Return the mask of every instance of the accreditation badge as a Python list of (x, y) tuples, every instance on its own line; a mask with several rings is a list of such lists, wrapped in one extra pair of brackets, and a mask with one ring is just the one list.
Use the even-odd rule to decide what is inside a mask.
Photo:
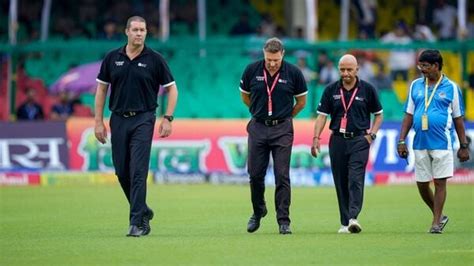
[(428, 130), (428, 118), (427, 114), (423, 114), (421, 119), (422, 121), (421, 120), (422, 124), (422, 130), (424, 131)]
[(347, 118), (346, 117), (342, 117), (341, 119), (339, 131), (341, 133), (345, 133), (346, 131), (347, 122)]

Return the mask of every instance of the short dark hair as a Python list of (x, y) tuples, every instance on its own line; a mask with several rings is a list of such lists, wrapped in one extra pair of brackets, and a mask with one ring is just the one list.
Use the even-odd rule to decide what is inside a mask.
[(126, 29), (129, 29), (131, 25), (131, 22), (135, 21), (140, 22), (142, 22), (146, 24), (146, 20), (143, 17), (139, 16), (134, 16), (130, 17), (127, 21), (126, 25)]
[(280, 52), (284, 50), (283, 44), (281, 40), (275, 37), (269, 39), (265, 42), (264, 49), (265, 52), (275, 53)]
[(442, 70), (443, 63), (443, 59), (441, 53), (440, 54), (439, 50), (431, 49), (427, 49), (422, 52), (418, 58), (418, 62), (426, 62), (431, 64), (438, 63), (439, 69), (440, 70)]

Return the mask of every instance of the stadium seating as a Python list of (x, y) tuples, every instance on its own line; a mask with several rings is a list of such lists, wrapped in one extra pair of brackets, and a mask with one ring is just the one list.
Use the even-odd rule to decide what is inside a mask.
[[(238, 88), (241, 76), (247, 64), (262, 57), (261, 50), (261, 42), (250, 39), (241, 39), (217, 38), (200, 48), (201, 44), (195, 39), (185, 38), (181, 39), (177, 38), (173, 44), (165, 45), (154, 42), (148, 43), (151, 47), (161, 52), (168, 62), (180, 90), (179, 99), (175, 114), (176, 118), (249, 118), (249, 111), (242, 102)], [(44, 97), (48, 93), (45, 88), (50, 85), (72, 66), (100, 60), (109, 49), (97, 46), (82, 53), (61, 50), (30, 54), (29, 58), (25, 63), (25, 69), (27, 76), (35, 78), (28, 81), (30, 86), (34, 86), (39, 91), (38, 96)], [(398, 80), (393, 83), (393, 89), (380, 90), (380, 96), (384, 107), (386, 120), (400, 120), (404, 114), (400, 111), (406, 99), (409, 81)], [(298, 117), (303, 118), (313, 117), (324, 87), (309, 84), (307, 106)], [(452, 52), (446, 51), (446, 73), (456, 81), (460, 78), (459, 54)], [(288, 45), (285, 60), (295, 64), (300, 47)], [(80, 97), (81, 102), (94, 111), (94, 94), (84, 93)], [(314, 69), (317, 62), (315, 51), (309, 51), (307, 60), (310, 67)], [(383, 60), (387, 50), (375, 50), (378, 59)], [(337, 59), (338, 55), (335, 50), (327, 50)], [(19, 78), (19, 90), (26, 87)], [(110, 111), (106, 107), (104, 111), (106, 116), (110, 116)], [(18, 103), (22, 98), (22, 93), (18, 92)], [(411, 71), (410, 76), (415, 77), (416, 71)], [(81, 41), (70, 45), (82, 45)], [(117, 44), (107, 44), (113, 48)]]
[(404, 115), (403, 108), (404, 104), (403, 104), (398, 100), (396, 95), (394, 91), (389, 89), (384, 89), (379, 91), (379, 97), (383, 107), (384, 113), (384, 119), (388, 121), (400, 121), (402, 120)]
[[(167, 60), (179, 87), (180, 95), (175, 117), (198, 118), (249, 118), (249, 112), (241, 101), (238, 87), (241, 74), (247, 64), (261, 57), (262, 37), (248, 36), (246, 40), (230, 39), (229, 34), (232, 27), (238, 20), (241, 14), (247, 14), (251, 26), (257, 28), (265, 14), (269, 14), (276, 25), (282, 27), (288, 37), (292, 34), (287, 18), (287, 1), (281, 0), (266, 1), (252, 0), (247, 1), (235, 0), (207, 1), (206, 9), (207, 13), (206, 33), (210, 42), (197, 40), (197, 23), (193, 22), (195, 16), (174, 18), (170, 23), (170, 42), (162, 43), (149, 33), (147, 45), (161, 52)], [(100, 60), (108, 50), (123, 45), (123, 41), (102, 43), (83, 37), (76, 37), (68, 43), (63, 42), (67, 37), (53, 31), (46, 43), (26, 42), (28, 38), (25, 25), (20, 25), (18, 36), (19, 42), (24, 50), (20, 56), (20, 64), (23, 63), (28, 78), (24, 79), (18, 74), (17, 105), (23, 101), (25, 87), (33, 87), (37, 92), (38, 99), (48, 106), (44, 111), (49, 112), (49, 108), (54, 98), (46, 89), (64, 73), (75, 66)], [(310, 68), (316, 69), (318, 53), (324, 49), (335, 62), (342, 52), (353, 48), (327, 47), (321, 41), (333, 41), (339, 38), (340, 9), (341, 5), (340, 1), (318, 1), (319, 19), (318, 42), (311, 44), (307, 59)], [(404, 2), (389, 2), (379, 1), (376, 8), (377, 14), (376, 32), (378, 36), (393, 29), (394, 22), (403, 18), (408, 25), (414, 25), (416, 17), (415, 10), (417, 5), (409, 5)], [(409, 73), (409, 80), (398, 80), (394, 81), (392, 90), (380, 90), (380, 96), (384, 107), (386, 119), (401, 119), (400, 109), (406, 99), (409, 81), (420, 74), (413, 68)], [(456, 82), (466, 88), (466, 84), (462, 84), (463, 65), (459, 63), (464, 55), (457, 46), (453, 48), (441, 44), (445, 61), (444, 72)], [(298, 117), (307, 118), (314, 116), (314, 111), (321, 96), (323, 87), (310, 83), (307, 106)], [(80, 97), (81, 102), (93, 111), (94, 107), (94, 94), (84, 93)], [(371, 50), (381, 62), (386, 62), (389, 52), (389, 48)], [(176, 0), (169, 3), (180, 9), (189, 4), (196, 9), (196, 2), (187, 0)], [(292, 63), (296, 62), (295, 52), (302, 47), (287, 48), (285, 59)], [(474, 53), (470, 52), (467, 59), (467, 73), (474, 73)], [(353, 40), (357, 38), (357, 23), (349, 23), (349, 39)], [(0, 101), (8, 101), (4, 82), (0, 86)], [(472, 90), (466, 93), (466, 106), (472, 106)], [(89, 32), (94, 32), (94, 22), (90, 21), (85, 26)], [(6, 33), (7, 23), (0, 23), (0, 32)], [(467, 108), (468, 117), (474, 117), (474, 108)], [(351, 22), (356, 22), (355, 13), (351, 11)], [(0, 120), (8, 115), (0, 110)], [(0, 22), (7, 22), (7, 16), (1, 16)], [(296, 41), (291, 39), (284, 39), (285, 44)], [(105, 115), (109, 117), (110, 111), (105, 107)], [(52, 17), (53, 26), (58, 13)], [(5, 33), (0, 40), (7, 40)], [(30, 47), (45, 46), (39, 49)], [(305, 43), (299, 40), (304, 48)], [(221, 37), (221, 41), (214, 42)]]
[(73, 115), (76, 117), (92, 117), (93, 115), (93, 114), (90, 108), (87, 106), (81, 104), (78, 104), (74, 105)]
[(258, 24), (260, 23), (260, 15), (253, 5), (245, 4), (245, 1), (237, 0), (229, 0), (225, 1), (215, 1), (211, 4), (207, 6), (207, 14), (213, 14), (212, 16), (208, 16), (207, 31), (210, 35), (223, 36), (228, 35), (231, 30), (233, 26), (238, 20), (241, 14), (243, 13), (247, 14), (250, 25), (256, 29)]

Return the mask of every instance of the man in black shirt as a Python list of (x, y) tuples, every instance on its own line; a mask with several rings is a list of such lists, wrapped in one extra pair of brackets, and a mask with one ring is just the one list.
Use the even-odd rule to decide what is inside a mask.
[(137, 237), (149, 234), (151, 230), (149, 222), (153, 217), (153, 211), (146, 205), (146, 180), (148, 174), (151, 146), (155, 122), (155, 111), (157, 107), (157, 96), (160, 85), (168, 91), (168, 102), (166, 113), (159, 124), (159, 137), (168, 137), (172, 131), (171, 124), (178, 94), (174, 79), (163, 57), (157, 52), (144, 45), (147, 32), (145, 20), (137, 15), (128, 19), (125, 32), (128, 38), (127, 45), (108, 53), (102, 63), (97, 80), (98, 84), (95, 103), (95, 135), (99, 142), (106, 143), (107, 133), (103, 120), (103, 109), (109, 84), (111, 88), (109, 107), (112, 112), (110, 119), (112, 154), (115, 171), (126, 197), (130, 204), (130, 226), (127, 236)]
[(26, 94), (26, 98), (25, 102), (22, 105), (21, 104), (17, 110), (17, 119), (20, 120), (40, 120), (44, 119), (44, 115), (42, 107), (35, 101), (35, 97), (36, 93), (34, 89), (30, 88), (28, 88)]
[(265, 184), (265, 178), (271, 152), (273, 160), (276, 189), (275, 194), (275, 206), (280, 234), (291, 234), (290, 226), (289, 209), (291, 198), (291, 190), (289, 173), (291, 152), (293, 141), (293, 124), (292, 119), (304, 108), (306, 101), (307, 88), (303, 74), (296, 66), (283, 61), (284, 51), (282, 42), (276, 38), (272, 38), (266, 41), (263, 51), (264, 59), (248, 65), (243, 74), (240, 84), (240, 89), (243, 101), (249, 108), (252, 118), (247, 126), (248, 138), (248, 171), (250, 178), (251, 197), (253, 208), (253, 214), (248, 222), (247, 231), (251, 233), (259, 229), (261, 218), (268, 214), (264, 198)]
[[(329, 143), (329, 152), (332, 172), (336, 189), (339, 207), (341, 227), (337, 233), (359, 233), (362, 229), (357, 219), (362, 208), (365, 173), (371, 142), (376, 139), (376, 134), (382, 122), (383, 116), (383, 110), (375, 89), (372, 85), (357, 77), (358, 67), (357, 61), (354, 56), (346, 54), (339, 61), (340, 80), (330, 84), (326, 87), (317, 110), (318, 114), (315, 125), (313, 141), (311, 152), (313, 156), (317, 157), (320, 147), (320, 135), (326, 123), (327, 116), (331, 116), (330, 128), (332, 132)], [(375, 115), (372, 128), (370, 122), (371, 113)]]

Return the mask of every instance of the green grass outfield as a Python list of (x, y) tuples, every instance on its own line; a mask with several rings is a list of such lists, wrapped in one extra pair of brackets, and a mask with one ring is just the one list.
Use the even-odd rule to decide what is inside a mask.
[(359, 219), (363, 229), (362, 234), (338, 235), (339, 221), (334, 188), (293, 188), (291, 214), (293, 235), (279, 235), (275, 219), (272, 188), (267, 190), (269, 213), (263, 220), (260, 230), (252, 234), (246, 233), (246, 225), (251, 212), (248, 186), (186, 185), (153, 185), (149, 187), (148, 202), (155, 212), (151, 235), (139, 238), (127, 238), (128, 216), (127, 204), (119, 186), (103, 185), (102, 186), (10, 187), (0, 188), (0, 265), (203, 265), (303, 265), (307, 264), (384, 265), (474, 265), (474, 185), (448, 185), (448, 198), (445, 209), (450, 218), (443, 235), (427, 234), (431, 220), (431, 214), (420, 199), (415, 186), (390, 186), (370, 187), (366, 189), (364, 207)]

